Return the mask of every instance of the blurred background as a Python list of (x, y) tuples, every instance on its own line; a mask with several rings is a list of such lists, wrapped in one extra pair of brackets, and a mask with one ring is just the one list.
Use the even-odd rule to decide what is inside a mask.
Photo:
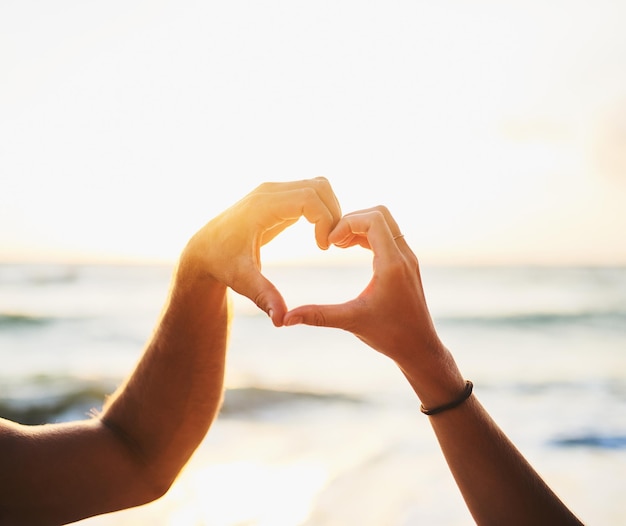
[[(263, 181), (327, 176), (346, 211), (385, 203), (397, 217), (422, 258), (440, 262), (625, 263), (623, 232), (626, 226), (626, 40), (622, 35), (626, 8), (621, 2), (496, 1), (290, 2), (113, 1), (108, 3), (68, 1), (8, 1), (0, 5), (0, 170), (3, 190), (0, 194), (0, 258), (16, 260), (50, 258), (173, 260), (190, 232)], [(288, 257), (319, 256), (312, 239), (292, 237)]]
[[(626, 522), (622, 498), (626, 461), (626, 45), (623, 34), (626, 6), (619, 2), (512, 1), (230, 2), (115, 1), (5, 1), (0, 4), (0, 361), (0, 416), (29, 424), (84, 418), (132, 369), (165, 301), (172, 266), (191, 233), (262, 182), (327, 176), (345, 212), (381, 204), (388, 205), (423, 265), (424, 285), (437, 327), (486, 407), (559, 495), (589, 524), (617, 525)], [(236, 313), (228, 365), (226, 402), (217, 422), (172, 490), (161, 501), (136, 509), (84, 521), (90, 524), (333, 526), (463, 525), (472, 523), (415, 397), (394, 365), (342, 331), (295, 327), (278, 330), (247, 299), (234, 296)], [(285, 295), (288, 305), (348, 300), (364, 287), (370, 276), (370, 255), (361, 249), (318, 251), (311, 226), (301, 221), (263, 249), (264, 270)]]

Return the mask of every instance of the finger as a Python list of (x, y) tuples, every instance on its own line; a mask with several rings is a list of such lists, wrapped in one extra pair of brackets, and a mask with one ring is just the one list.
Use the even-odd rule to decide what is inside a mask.
[(367, 249), (371, 249), (366, 233), (359, 233), (353, 232), (349, 226), (349, 220), (354, 217), (372, 213), (381, 214), (389, 229), (394, 239), (400, 239), (402, 236), (399, 226), (389, 211), (387, 207), (380, 205), (371, 208), (354, 211), (345, 215), (344, 218), (346, 222), (340, 222), (329, 236), (329, 241), (333, 244), (341, 248), (347, 248), (355, 245), (359, 245)]
[(251, 215), (255, 213), (257, 222), (261, 224), (261, 244), (266, 244), (286, 228), (296, 222), (300, 217), (304, 217), (309, 222), (315, 225), (315, 235), (318, 246), (324, 249), (329, 247), (328, 235), (336, 223), (335, 215), (329, 210), (316, 191), (309, 186), (269, 194), (261, 193), (250, 196), (249, 204)]
[(350, 330), (351, 325), (356, 318), (356, 310), (359, 308), (357, 300), (352, 300), (342, 304), (316, 305), (305, 305), (297, 307), (287, 312), (284, 317), (283, 322), (284, 326), (291, 326), (301, 324), (323, 327), (337, 328)]
[(328, 180), (324, 177), (317, 177), (315, 178), (284, 182), (269, 182), (261, 184), (252, 193), (263, 193), (267, 192), (276, 193), (284, 191), (299, 189), (309, 187), (316, 191), (322, 201), (330, 212), (334, 219), (334, 223), (338, 222), (342, 215), (339, 202)]
[(341, 207), (338, 200), (328, 180), (324, 177), (318, 177), (312, 180), (317, 186), (317, 192), (324, 203), (330, 212), (333, 219), (332, 226), (333, 228), (342, 217)]
[(283, 297), (273, 283), (255, 269), (251, 269), (249, 272), (245, 273), (247, 279), (237, 280), (231, 284), (231, 288), (237, 292), (249, 298), (262, 310), (269, 316), (275, 326), (282, 326), (284, 316), (287, 311), (287, 307)]
[(337, 226), (329, 235), (329, 242), (340, 248), (347, 248), (358, 245), (366, 249), (372, 249), (365, 234), (352, 232), (349, 223), (346, 221), (341, 221)]
[[(376, 258), (384, 260), (397, 256), (398, 246), (393, 238), (392, 233), (387, 222), (388, 220), (380, 206), (360, 213), (355, 213), (344, 216), (330, 235), (329, 240), (338, 246), (344, 247), (356, 244), (355, 241), (364, 244), (365, 240), (374, 253)], [(392, 224), (398, 227), (394, 220)]]
[[(280, 205), (280, 200), (286, 207), (279, 211), (286, 223), (280, 222), (269, 226), (263, 237), (263, 244), (267, 243), (288, 226), (303, 216), (310, 222), (315, 224), (315, 235), (318, 246), (323, 249), (327, 249), (329, 245), (328, 234), (341, 218), (341, 208), (328, 180), (322, 176), (317, 178), (280, 183), (264, 183), (251, 193), (260, 196), (271, 194), (273, 204)], [(285, 203), (285, 198), (292, 201)], [(302, 204), (299, 208), (298, 203)]]
[(305, 182), (316, 192), (318, 198), (324, 203), (326, 213), (319, 217), (319, 220), (312, 219), (306, 213), (306, 208), (304, 214), (308, 221), (315, 224), (315, 236), (317, 244), (321, 249), (325, 250), (329, 248), (328, 235), (341, 218), (341, 208), (328, 180), (323, 177), (318, 177)]

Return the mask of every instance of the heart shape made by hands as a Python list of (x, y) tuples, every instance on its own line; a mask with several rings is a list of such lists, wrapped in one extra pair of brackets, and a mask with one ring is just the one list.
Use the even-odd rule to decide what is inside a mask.
[(262, 249), (263, 274), (279, 290), (290, 310), (300, 305), (315, 304), (333, 304), (344, 303), (357, 297), (364, 289), (372, 278), (371, 252), (356, 247), (348, 251), (332, 246), (326, 251), (319, 250), (311, 254), (310, 246), (306, 246), (303, 240), (310, 239), (310, 234), (302, 229), (311, 226), (304, 222), (298, 222), (281, 233)]

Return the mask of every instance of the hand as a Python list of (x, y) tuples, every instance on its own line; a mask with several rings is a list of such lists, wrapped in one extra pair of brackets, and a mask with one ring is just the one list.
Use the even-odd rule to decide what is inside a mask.
[(273, 284), (261, 274), (260, 248), (303, 216), (311, 223), (315, 224), (315, 236), (318, 246), (325, 251), (329, 246), (328, 236), (341, 217), (341, 209), (329, 183), (324, 177), (292, 182), (262, 184), (234, 205), (213, 219), (194, 235), (183, 252), (180, 265), (184, 270), (184, 275), (202, 279), (212, 278), (249, 298), (270, 316), (275, 326), (283, 325), (283, 317), (287, 310), (283, 297)]
[(339, 247), (346, 248), (358, 245), (373, 251), (373, 275), (369, 284), (357, 298), (340, 305), (309, 305), (298, 307), (288, 312), (284, 321), (287, 326), (299, 323), (345, 329), (353, 333), (370, 346), (397, 361), (402, 361), (404, 353), (429, 346), (436, 336), (425, 302), (417, 259), (400, 233), (398, 225), (385, 207), (380, 207), (354, 212), (343, 217), (329, 236), (329, 241)]
[(343, 304), (329, 305), (307, 305), (298, 307), (285, 314), (284, 325), (304, 324), (339, 328), (351, 332), (371, 347), (394, 360), (400, 367), (424, 402), (433, 406), (456, 396), (463, 385), (463, 380), (451, 356), (438, 337), (425, 300), (417, 258), (401, 235), (399, 227), (387, 208), (381, 206), (345, 215), (329, 235), (329, 241), (339, 247), (346, 248), (358, 245), (373, 251), (373, 274), (370, 282), (358, 297)]
[[(459, 398), (465, 382), (451, 354), (440, 341), (432, 322), (423, 292), (418, 261), (402, 236), (397, 224), (387, 209), (382, 206), (349, 214), (342, 218), (329, 236), (329, 242), (344, 248), (358, 245), (373, 251), (373, 275), (369, 284), (357, 298), (340, 305), (310, 305), (297, 307), (284, 316), (284, 325), (304, 324), (340, 328), (351, 332), (373, 348), (393, 359), (405, 375), (425, 408), (436, 408)], [(477, 524), (582, 524), (552, 491), (497, 425), (473, 395), (457, 409), (429, 418), (448, 465)]]

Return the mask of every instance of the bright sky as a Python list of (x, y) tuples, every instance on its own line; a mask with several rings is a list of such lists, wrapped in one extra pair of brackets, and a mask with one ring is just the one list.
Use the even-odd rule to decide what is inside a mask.
[[(182, 1), (164, 0), (62, 1), (6, 0), (0, 4), (0, 260), (77, 258), (175, 258), (187, 238), (202, 224), (262, 182), (327, 176), (346, 211), (385, 203), (398, 220), (415, 252), (426, 262), (626, 263), (626, 39), (624, 35), (626, 3), (611, 0), (439, 1)], [(317, 256), (312, 227), (303, 224), (277, 241), (267, 258)]]

